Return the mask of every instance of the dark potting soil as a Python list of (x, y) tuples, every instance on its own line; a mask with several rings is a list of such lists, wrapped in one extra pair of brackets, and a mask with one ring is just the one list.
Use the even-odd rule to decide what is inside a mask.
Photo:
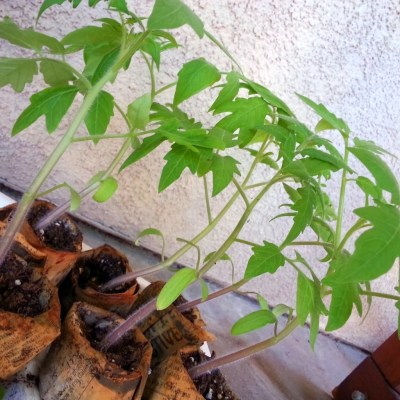
[(0, 267), (0, 309), (18, 314), (24, 316), (34, 317), (48, 310), (50, 294), (45, 292), (43, 289), (44, 280), (41, 278), (34, 280), (32, 275), (33, 269), (27, 262), (15, 254), (9, 254)]
[[(126, 273), (126, 269), (125, 265), (121, 259), (117, 257), (114, 257), (106, 253), (90, 258), (83, 257), (77, 261), (76, 267), (79, 271), (78, 285), (83, 289), (90, 287), (96, 290), (100, 290), (103, 285), (113, 279)], [(133, 282), (129, 282), (115, 288), (103, 291), (105, 293), (122, 293), (132, 286)]]
[(82, 233), (77, 229), (71, 229), (71, 223), (67, 216), (59, 218), (51, 223), (44, 229), (37, 230), (34, 226), (49, 212), (49, 208), (43, 205), (34, 205), (31, 209), (28, 215), (28, 221), (34, 230), (36, 234), (42, 241), (46, 245), (57, 250), (73, 252), (76, 251), (76, 244), (82, 241)]
[[(235, 394), (231, 390), (228, 386), (225, 379), (220, 371), (216, 369), (193, 380), (194, 383), (199, 393), (207, 400), (239, 400)], [(194, 352), (187, 355), (183, 358), (184, 365), (187, 370), (209, 359), (204, 353), (198, 352)], [(211, 358), (215, 357), (214, 352)]]
[(133, 341), (129, 332), (122, 337), (117, 343), (110, 347), (105, 351), (101, 348), (102, 341), (107, 334), (119, 324), (111, 317), (104, 318), (97, 315), (94, 312), (80, 308), (78, 311), (82, 324), (82, 329), (85, 336), (89, 341), (92, 347), (104, 354), (109, 362), (117, 365), (124, 370), (131, 372), (135, 370), (140, 363), (145, 349), (145, 343), (138, 343)]

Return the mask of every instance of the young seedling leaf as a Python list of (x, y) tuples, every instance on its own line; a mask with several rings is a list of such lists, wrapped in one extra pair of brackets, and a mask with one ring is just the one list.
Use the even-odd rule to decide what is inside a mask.
[(290, 314), (293, 310), (288, 306), (284, 304), (278, 304), (278, 305), (274, 307), (272, 311), (274, 315), (278, 318), (283, 315), (286, 314)]
[(195, 282), (197, 278), (197, 274), (195, 270), (190, 268), (182, 268), (175, 273), (172, 277), (165, 285), (161, 291), (157, 299), (157, 310), (162, 310), (168, 307), (182, 294), (185, 289)]
[(0, 88), (9, 84), (11, 85), (13, 89), (17, 92), (22, 92), (26, 84), (32, 82), (33, 78), (38, 72), (37, 64), (34, 60), (26, 59), (27, 60), (20, 59), (6, 58), (0, 57)]
[(116, 179), (112, 177), (108, 177), (102, 181), (101, 182), (99, 188), (98, 188), (93, 196), (93, 199), (97, 202), (102, 203), (108, 201), (113, 195), (117, 189), (118, 187), (118, 183)]
[(306, 227), (309, 226), (312, 220), (314, 211), (316, 204), (316, 196), (314, 191), (311, 186), (308, 185), (298, 189), (297, 192), (301, 197), (295, 202), (291, 208), (297, 212), (293, 219), (294, 223), (287, 236), (283, 244), (284, 245), (290, 243), (297, 238), (298, 235), (303, 232)]
[(204, 280), (200, 278), (199, 280), (201, 287), (201, 295), (202, 301), (206, 301), (209, 295), (209, 291), (208, 286), (205, 280)]
[(373, 280), (389, 271), (395, 262), (396, 258), (400, 256), (400, 212), (396, 207), (388, 205), (381, 205), (378, 207), (366, 207), (355, 210), (355, 214), (373, 224), (372, 228), (362, 233), (355, 242), (355, 252), (334, 273), (323, 280), (325, 284), (332, 286), (339, 284), (363, 282)]
[(353, 147), (349, 149), (352, 154), (359, 159), (359, 160), (368, 170), (374, 178), (378, 187), (383, 190), (385, 190), (392, 194), (391, 200), (393, 204), (400, 204), (400, 189), (399, 184), (395, 176), (386, 163), (376, 154), (368, 150), (361, 148)]
[(121, 166), (119, 172), (126, 168), (130, 165), (136, 162), (151, 152), (161, 144), (166, 139), (161, 135), (157, 133), (153, 135), (145, 138), (140, 146), (136, 149), (134, 151), (124, 162)]
[(147, 28), (150, 30), (154, 30), (175, 29), (187, 24), (192, 27), (192, 28), (200, 38), (204, 36), (204, 27), (202, 22), (181, 0), (156, 0), (147, 24)]
[(353, 141), (354, 143), (354, 147), (364, 149), (379, 155), (386, 154), (392, 157), (397, 158), (395, 155), (389, 152), (376, 144), (375, 142), (366, 140), (362, 140), (358, 138), (354, 138)]
[(256, 246), (252, 247), (253, 254), (250, 258), (247, 265), (244, 276), (245, 279), (250, 279), (265, 273), (275, 273), (277, 269), (285, 264), (285, 259), (279, 249), (275, 244), (264, 241), (263, 246)]
[(298, 191), (287, 184), (283, 182), (283, 186), (291, 201), (294, 203), (302, 198)]
[(40, 62), (40, 72), (42, 73), (44, 80), (48, 85), (53, 86), (58, 86), (67, 85), (71, 81), (76, 79), (74, 75), (67, 66), (63, 63), (56, 60), (52, 60), (44, 60)]
[(361, 176), (360, 176), (356, 179), (356, 183), (359, 187), (367, 196), (371, 196), (374, 199), (381, 201), (382, 199), (382, 190), (372, 182), (369, 178)]
[(54, 5), (59, 5), (63, 4), (66, 0), (44, 0), (38, 12), (37, 21), (46, 10)]
[(199, 58), (191, 61), (183, 65), (182, 69), (178, 73), (178, 80), (173, 102), (176, 106), (189, 98), (214, 84), (215, 82), (220, 81), (221, 75), (217, 68), (202, 58)]
[(85, 119), (85, 124), (87, 128), (90, 135), (99, 135), (104, 134), (109, 124), (111, 118), (114, 114), (113, 110), (114, 106), (114, 99), (112, 95), (104, 91), (101, 91), (96, 98), (91, 107)]
[(127, 116), (130, 122), (133, 129), (137, 129), (144, 130), (149, 122), (149, 117), (152, 101), (150, 94), (145, 94), (131, 103), (128, 107)]
[(129, 10), (127, 4), (125, 0), (109, 0), (109, 5), (110, 9), (113, 9), (119, 11), (123, 13), (129, 14)]
[(20, 29), (11, 18), (5, 17), (3, 21), (0, 21), (0, 39), (6, 40), (12, 44), (21, 47), (33, 50), (39, 54), (43, 47), (46, 47), (56, 54), (63, 54), (64, 49), (61, 43), (56, 39), (50, 36), (37, 32), (32, 29)]
[(267, 301), (264, 297), (257, 293), (257, 300), (259, 304), (261, 309), (264, 310), (269, 310), (268, 302)]
[(199, 159), (199, 154), (195, 152), (184, 146), (174, 144), (171, 149), (164, 158), (167, 162), (164, 167), (160, 179), (158, 191), (160, 192), (164, 190), (179, 178), (186, 167), (188, 167), (192, 173), (196, 172)]
[(222, 156), (215, 154), (212, 160), (210, 168), (213, 174), (213, 185), (212, 196), (215, 196), (225, 189), (230, 183), (233, 179), (235, 174), (240, 175), (240, 172), (237, 167), (238, 161), (233, 158), (229, 156)]
[(264, 309), (266, 310), (259, 310), (251, 313), (240, 319), (232, 326), (231, 331), (232, 335), (236, 336), (248, 333), (261, 328), (269, 324), (273, 324), (277, 321), (276, 317), (270, 310)]
[(214, 101), (209, 110), (210, 111), (214, 110), (222, 106), (227, 103), (232, 102), (238, 93), (240, 88), (239, 75), (235, 72), (230, 72), (226, 77), (227, 82), (226, 82), (215, 101)]
[(318, 125), (320, 130), (322, 126), (325, 129), (336, 129), (340, 131), (344, 136), (348, 136), (350, 132), (349, 128), (345, 122), (327, 109), (323, 104), (318, 104), (303, 95), (297, 94), (300, 99), (311, 108), (325, 121), (324, 125)]
[(16, 121), (12, 130), (12, 136), (17, 134), (31, 125), (41, 116), (45, 114), (46, 122), (46, 126), (49, 133), (52, 133), (58, 126), (61, 120), (68, 110), (78, 92), (77, 88), (73, 86), (64, 86), (60, 87), (53, 87), (45, 89), (31, 96), (30, 100), (31, 104), (23, 111)]

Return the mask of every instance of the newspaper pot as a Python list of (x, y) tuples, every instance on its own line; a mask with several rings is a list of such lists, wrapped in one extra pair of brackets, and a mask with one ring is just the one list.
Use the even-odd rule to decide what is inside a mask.
[[(155, 311), (137, 325), (151, 343), (153, 350), (153, 361), (157, 362), (162, 360), (168, 356), (185, 347), (190, 346), (200, 347), (206, 341), (213, 341), (215, 337), (204, 329), (205, 325), (197, 308), (193, 308), (184, 312), (179, 312), (173, 304), (166, 309), (161, 311)], [(133, 306), (130, 312), (134, 312), (153, 299), (159, 294), (164, 284), (161, 280), (151, 284), (140, 293)], [(174, 304), (179, 304), (185, 301), (181, 296)]]
[(136, 280), (113, 289), (108, 292), (101, 292), (101, 286), (116, 277), (131, 271), (128, 259), (121, 253), (109, 245), (104, 245), (97, 248), (82, 253), (77, 259), (71, 272), (71, 279), (76, 299), (119, 314), (123, 316), (128, 312), (136, 298), (139, 290), (139, 286)]
[[(21, 229), (21, 233), (31, 245), (46, 254), (47, 259), (44, 268), (44, 273), (50, 281), (56, 285), (67, 275), (77, 257), (80, 253), (82, 248), (82, 235), (77, 226), (69, 216), (65, 214), (58, 218), (43, 229), (39, 230), (35, 229), (35, 225), (51, 210), (56, 206), (48, 201), (36, 200), (28, 214), (27, 218)], [(0, 220), (6, 222), (16, 208), (15, 203), (0, 209)]]
[[(64, 322), (62, 335), (54, 344), (40, 373), (39, 391), (43, 400), (75, 399), (86, 400), (102, 399), (113, 400), (140, 400), (149, 371), (152, 350), (150, 344), (138, 329), (133, 329), (127, 332), (120, 341), (106, 352), (100, 351), (100, 342), (107, 333), (123, 320), (116, 314), (82, 302), (78, 302), (73, 305)], [(127, 360), (126, 355), (132, 357)]]
[(188, 347), (171, 355), (154, 367), (148, 380), (143, 398), (143, 400), (184, 400), (189, 399), (197, 400), (204, 399), (211, 400), (216, 399), (237, 400), (237, 398), (230, 389), (226, 383), (225, 379), (218, 369), (192, 380), (188, 372), (188, 368), (195, 366), (209, 358), (200, 351), (193, 351)]
[(39, 269), (31, 267), (26, 261), (16, 254), (10, 253), (0, 267), (0, 379), (7, 379), (22, 369), (31, 360), (41, 352), (60, 335), (60, 306), (56, 289), (46, 278), (42, 276)]

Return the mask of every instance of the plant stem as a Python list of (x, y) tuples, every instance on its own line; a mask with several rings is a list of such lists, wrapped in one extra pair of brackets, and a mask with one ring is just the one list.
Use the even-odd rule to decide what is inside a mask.
[(161, 93), (171, 88), (172, 87), (174, 87), (177, 83), (177, 81), (170, 83), (159, 89), (155, 92), (155, 96), (156, 96)]
[(11, 248), (15, 236), (20, 229), (26, 216), (42, 185), (70, 144), (73, 137), (86, 116), (93, 103), (105, 84), (111, 79), (114, 74), (111, 68), (87, 93), (81, 106), (77, 112), (68, 129), (39, 172), (29, 188), (24, 194), (17, 208), (13, 217), (7, 227), (7, 229), (0, 243), (0, 263), (2, 263), (6, 255)]
[(204, 374), (209, 371), (216, 369), (233, 362), (240, 360), (244, 358), (252, 355), (265, 349), (273, 346), (277, 344), (287, 337), (291, 332), (295, 330), (299, 324), (297, 317), (296, 317), (286, 325), (286, 326), (280, 333), (273, 337), (266, 340), (225, 356), (213, 359), (210, 360), (191, 368), (188, 371), (190, 376), (194, 379)]
[(341, 251), (349, 239), (352, 235), (354, 233), (358, 230), (368, 226), (368, 225), (365, 220), (361, 219), (359, 219), (347, 232), (344, 237), (339, 244), (337, 248), (337, 251)]
[(203, 176), (204, 192), (205, 196), (206, 208), (208, 221), (209, 225), (212, 221), (212, 218), (210, 202), (209, 195), (208, 185), (206, 176)]
[(204, 300), (201, 298), (184, 303), (177, 306), (177, 309), (181, 312), (183, 312), (204, 303), (219, 297), (230, 292), (232, 292), (238, 289), (246, 283), (248, 282), (248, 279), (243, 279), (227, 287), (221, 289), (211, 294)]
[[(341, 239), (341, 232), (342, 228), (343, 218), (345, 199), (345, 194), (347, 182), (347, 172), (346, 168), (343, 168), (341, 180), (341, 183), (339, 199), (338, 214), (336, 226), (336, 231), (334, 240), (335, 248), (338, 249)], [(344, 136), (344, 143), (345, 147), (343, 160), (346, 165), (348, 164), (349, 151), (348, 147), (349, 143), (349, 139), (348, 136)]]
[(360, 290), (359, 294), (363, 295), (376, 297), (393, 300), (400, 301), (400, 296), (393, 295), (379, 292), (370, 291), (364, 290)]
[(289, 243), (284, 247), (291, 246), (319, 246), (332, 248), (334, 247), (332, 243), (315, 241), (295, 241), (290, 243)]

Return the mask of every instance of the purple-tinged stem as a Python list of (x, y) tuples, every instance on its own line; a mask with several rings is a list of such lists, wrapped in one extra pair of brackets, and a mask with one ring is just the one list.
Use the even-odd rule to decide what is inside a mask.
[(249, 281), (247, 279), (243, 279), (232, 285), (219, 290), (211, 294), (204, 300), (201, 298), (188, 302), (183, 303), (176, 307), (181, 312), (187, 311), (188, 310), (201, 304), (219, 297), (223, 295), (233, 291), (237, 289)]
[(134, 327), (144, 319), (149, 316), (152, 312), (156, 310), (156, 298), (150, 301), (140, 308), (126, 319), (126, 320), (105, 336), (100, 347), (106, 350), (111, 346), (120, 340), (124, 334)]
[(189, 369), (188, 372), (192, 379), (194, 379), (208, 372), (216, 369), (233, 362), (238, 361), (254, 354), (272, 346), (277, 344), (289, 335), (299, 324), (297, 317), (290, 321), (286, 326), (279, 334), (273, 337), (261, 342), (238, 351), (221, 357), (215, 358), (200, 364)]

